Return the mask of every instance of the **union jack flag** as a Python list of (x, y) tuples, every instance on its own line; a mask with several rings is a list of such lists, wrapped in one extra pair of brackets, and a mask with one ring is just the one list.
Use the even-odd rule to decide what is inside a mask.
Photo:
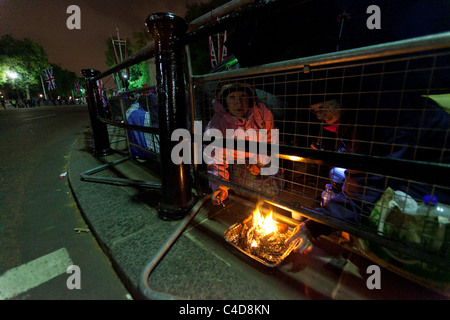
[(217, 44), (218, 48), (217, 51), (217, 55), (214, 47), (214, 43), (213, 39), (210, 35), (209, 38), (209, 45), (210, 57), (211, 65), (213, 68), (217, 66), (217, 64), (221, 62), (227, 58), (228, 57), (228, 53), (227, 49), (225, 45), (223, 45), (227, 40), (227, 31), (225, 31), (222, 36), (222, 33), (218, 33), (217, 36)]
[[(228, 58), (228, 53), (227, 49), (225, 45), (223, 45), (222, 54), (221, 60), (223, 61), (224, 60)], [(225, 29), (223, 40), (224, 44), (227, 40), (227, 32)]]
[(103, 85), (102, 80), (97, 80), (96, 82), (99, 93), (99, 99), (102, 100), (103, 98)]
[(78, 81), (77, 80), (74, 84), (74, 88), (75, 88), (77, 94), (81, 93), (81, 89)]
[(52, 68), (44, 70), (45, 80), (47, 82), (48, 86), (48, 90), (52, 90), (56, 89), (56, 84), (55, 79), (53, 75), (53, 69)]
[(99, 98), (102, 103), (104, 108), (107, 108), (108, 102), (106, 95), (103, 91), (103, 84), (102, 80), (97, 80), (96, 83), (98, 88), (99, 94)]
[(213, 40), (211, 36), (209, 36), (209, 46), (210, 56), (211, 66), (214, 68), (217, 64), (217, 60), (216, 53), (215, 53)]

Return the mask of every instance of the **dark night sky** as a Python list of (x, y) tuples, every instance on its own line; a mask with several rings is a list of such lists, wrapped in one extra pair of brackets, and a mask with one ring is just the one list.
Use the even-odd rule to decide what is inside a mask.
[[(65, 69), (75, 72), (80, 75), (80, 69), (93, 68), (102, 71), (107, 70), (104, 53), (106, 49), (105, 41), (116, 34), (116, 26), (119, 26), (121, 38), (132, 38), (132, 32), (145, 28), (145, 20), (149, 14), (157, 12), (170, 12), (185, 17), (185, 0), (45, 0), (0, 0), (0, 36), (10, 34), (17, 39), (30, 38), (43, 46), (47, 53), (50, 62), (61, 65)], [(66, 22), (70, 15), (65, 12), (70, 5), (76, 5), (80, 7), (81, 13), (81, 30), (68, 30)], [(188, 0), (189, 3), (196, 2), (201, 2), (201, 0)]]

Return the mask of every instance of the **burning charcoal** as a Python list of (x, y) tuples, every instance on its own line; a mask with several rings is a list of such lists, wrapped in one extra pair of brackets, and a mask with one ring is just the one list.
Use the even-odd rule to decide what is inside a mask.
[(248, 226), (246, 224), (242, 223), (241, 226), (240, 234), (239, 232), (241, 238), (245, 237), (248, 230)]
[(253, 216), (254, 215), (251, 215), (245, 219), (245, 220), (241, 223), (245, 225), (252, 220)]
[(285, 224), (277, 222), (272, 219), (272, 212), (264, 218), (257, 209), (255, 212), (243, 221), (230, 227), (225, 233), (227, 240), (244, 252), (263, 263), (273, 266), (281, 262), (291, 251), (292, 247), (285, 245), (285, 241), (293, 234)]
[(269, 242), (268, 241), (274, 234), (274, 232), (272, 232), (268, 234), (261, 238), (260, 241), (261, 243), (265, 242)]
[(284, 224), (278, 223), (277, 224), (277, 229), (278, 233), (286, 233), (288, 230), (288, 226)]

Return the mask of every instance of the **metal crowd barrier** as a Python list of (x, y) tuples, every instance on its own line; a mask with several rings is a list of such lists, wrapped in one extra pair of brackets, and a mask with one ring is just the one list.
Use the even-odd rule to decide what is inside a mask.
[[(119, 184), (137, 185), (157, 188), (161, 190), (162, 196), (159, 208), (159, 215), (162, 219), (175, 220), (183, 218), (194, 205), (191, 190), (190, 168), (188, 164), (175, 165), (171, 160), (171, 151), (175, 144), (171, 139), (172, 132), (176, 129), (183, 128), (188, 129), (189, 122), (184, 75), (184, 67), (180, 62), (185, 54), (184, 47), (187, 42), (186, 31), (194, 39), (205, 24), (216, 21), (221, 17), (228, 14), (233, 15), (233, 10), (254, 3), (254, 0), (234, 0), (202, 16), (188, 24), (182, 18), (170, 13), (156, 13), (149, 16), (145, 23), (154, 40), (150, 44), (112, 68), (104, 72), (91, 69), (83, 69), (82, 73), (86, 80), (86, 94), (94, 140), (94, 156), (102, 157), (112, 153), (109, 139), (107, 125), (114, 126), (129, 130), (146, 133), (158, 139), (159, 150), (150, 150), (146, 147), (144, 151), (154, 153), (158, 158), (161, 174), (161, 185), (157, 184), (125, 179), (116, 180), (105, 177), (94, 177), (92, 173), (98, 173), (100, 168), (95, 168), (82, 174), (82, 179), (86, 181)], [(155, 58), (156, 72), (156, 90), (158, 110), (158, 128), (153, 127), (132, 125), (128, 123), (124, 113), (121, 120), (115, 120), (108, 117), (99, 92), (96, 81), (104, 78), (153, 57)], [(130, 143), (128, 138), (127, 143), (130, 155), (126, 160), (131, 159), (131, 148), (143, 149), (140, 145)], [(144, 88), (136, 90), (121, 92), (120, 96), (136, 93), (140, 90), (144, 91), (150, 88)], [(120, 99), (122, 113), (126, 112), (122, 99)], [(246, 9), (248, 14), (252, 10)], [(102, 166), (103, 170), (109, 166)]]
[[(236, 194), (265, 200), (269, 203), (353, 236), (370, 248), (392, 253), (404, 261), (417, 261), (435, 271), (449, 272), (449, 225), (427, 216), (415, 224), (398, 223), (398, 217), (374, 217), (361, 209), (366, 207), (389, 211), (379, 199), (364, 198), (373, 192), (385, 193), (392, 180), (404, 184), (406, 195), (416, 186), (423, 186), (435, 193), (450, 194), (448, 151), (447, 145), (416, 145), (411, 147), (412, 156), (406, 159), (380, 155), (373, 151), (379, 149), (391, 149), (391, 156), (399, 148), (403, 147), (402, 142), (380, 141), (377, 135), (378, 127), (391, 130), (396, 141), (398, 131), (409, 130), (420, 136), (422, 127), (401, 127), (399, 114), (405, 110), (424, 115), (428, 109), (418, 110), (414, 97), (425, 97), (429, 104), (436, 105), (431, 99), (450, 93), (449, 88), (438, 85), (439, 75), (450, 71), (450, 32), (366, 47), (252, 67), (194, 76), (190, 63), (189, 42), (221, 31), (260, 7), (251, 5), (244, 7), (238, 15), (232, 10), (253, 1), (234, 1), (187, 25), (183, 19), (172, 14), (159, 13), (148, 16), (146, 24), (155, 41), (119, 65), (103, 73), (93, 70), (83, 70), (87, 85), (87, 94), (95, 145), (95, 156), (102, 156), (111, 152), (107, 130), (107, 124), (159, 136), (159, 156), (161, 168), (161, 184), (149, 186), (161, 189), (160, 217), (164, 219), (179, 219), (187, 216), (194, 204), (192, 186), (207, 181), (213, 181), (231, 188)], [(207, 173), (205, 164), (175, 164), (171, 160), (171, 150), (178, 143), (170, 140), (175, 129), (190, 129), (194, 151), (203, 146), (193, 143), (196, 138), (202, 139), (204, 132), (196, 132), (195, 122), (200, 121), (203, 130), (214, 114), (211, 104), (216, 88), (223, 82), (247, 82), (254, 88), (258, 99), (266, 104), (274, 116), (274, 126), (279, 129), (280, 137), (278, 146), (279, 172), (272, 180), (279, 188), (274, 194), (245, 179), (225, 180)], [(125, 120), (117, 121), (105, 117), (95, 81), (150, 58), (155, 57), (157, 69), (158, 128), (129, 125)], [(358, 199), (361, 210), (356, 210), (357, 222), (335, 216), (324, 210), (317, 210), (320, 206), (320, 196), (328, 181), (330, 168), (341, 167), (350, 171), (358, 171), (366, 180), (375, 177), (383, 189), (364, 188), (363, 197)], [(331, 96), (350, 102), (341, 109), (356, 112), (357, 117), (351, 129), (360, 128), (373, 133), (359, 142), (368, 146), (368, 152), (337, 152), (336, 147), (342, 137), (326, 136), (322, 122), (311, 112), (310, 105), (319, 98), (325, 101)], [(358, 116), (366, 111), (372, 115), (372, 124), (358, 123)], [(425, 161), (418, 155), (426, 153), (438, 154), (437, 160)], [(445, 142), (450, 140), (448, 128), (439, 132)], [(198, 197), (211, 191), (198, 189)], [(412, 199), (419, 203), (423, 200), (414, 195)], [(317, 149), (310, 148), (313, 143), (319, 144)], [(186, 53), (186, 65), (181, 64)], [(184, 78), (185, 70), (189, 78)], [(388, 227), (383, 229), (381, 223)]]
[[(440, 73), (448, 73), (450, 66), (450, 32), (401, 41), (253, 67), (202, 75), (191, 75), (192, 91), (197, 93), (191, 106), (192, 111), (205, 126), (214, 113), (210, 105), (215, 93), (210, 88), (216, 88), (223, 82), (246, 82), (254, 86), (258, 99), (265, 102), (274, 115), (274, 126), (280, 130), (279, 158), (281, 175), (274, 180), (284, 187), (276, 194), (269, 194), (264, 188), (252, 187), (250, 182), (239, 179), (234, 181), (224, 180), (206, 173), (205, 166), (199, 169), (199, 175), (235, 190), (269, 201), (286, 209), (298, 212), (306, 217), (361, 238), (385, 248), (389, 248), (407, 256), (449, 270), (450, 266), (448, 256), (448, 231), (446, 236), (427, 233), (424, 229), (430, 227), (423, 224), (413, 240), (407, 238), (408, 228), (406, 224), (389, 237), (387, 233), (379, 230), (373, 225), (378, 221), (368, 221), (361, 210), (358, 214), (359, 223), (337, 218), (323, 210), (316, 210), (320, 205), (320, 196), (326, 184), (331, 182), (328, 176), (329, 168), (340, 167), (361, 172), (367, 175), (375, 175), (388, 186), (388, 180), (398, 179), (405, 182), (408, 191), (409, 185), (416, 184), (429, 187), (430, 193), (438, 189), (450, 195), (448, 152), (448, 145), (432, 146), (410, 146), (418, 152), (435, 153), (439, 156), (434, 162), (423, 161), (420, 157), (404, 159), (368, 153), (337, 152), (332, 149), (340, 142), (339, 138), (325, 135), (321, 121), (310, 111), (311, 100), (323, 99), (338, 96), (344, 100), (352, 100), (352, 104), (346, 107), (348, 112), (369, 109), (379, 121), (385, 116), (397, 117), (401, 108), (407, 109), (410, 97), (426, 96), (430, 99), (449, 92), (450, 88), (433, 86)], [(402, 144), (376, 141), (377, 136), (373, 135), (373, 141), (360, 141), (370, 144), (372, 149), (387, 148), (394, 150)], [(398, 120), (379, 125), (373, 121), (374, 133), (378, 125), (383, 126), (395, 133), (404, 129), (396, 125)], [(376, 101), (386, 102), (386, 96), (398, 100), (397, 105), (392, 103), (387, 107)], [(446, 142), (449, 137), (449, 126), (439, 132)], [(361, 205), (374, 205), (376, 201), (367, 199), (360, 199)], [(436, 230), (444, 227), (429, 217), (424, 217), (431, 224), (435, 224)], [(430, 249), (429, 242), (440, 242), (439, 248)], [(409, 129), (419, 136), (422, 128), (414, 127)], [(354, 128), (361, 129), (369, 125), (355, 123)], [(310, 145), (317, 142), (321, 145), (317, 150)], [(376, 102), (366, 106), (370, 98)], [(332, 145), (331, 149), (326, 149), (325, 144)], [(368, 186), (364, 192), (373, 191)], [(419, 204), (423, 199), (415, 197)], [(194, 132), (200, 136), (204, 132)]]
[[(282, 176), (275, 178), (283, 188), (277, 195), (269, 194), (262, 188), (252, 186), (252, 182), (240, 179), (224, 180), (206, 173), (206, 167), (194, 165), (198, 177), (221, 184), (241, 193), (268, 201), (285, 209), (301, 213), (305, 217), (361, 238), (373, 248), (379, 247), (383, 251), (398, 253), (398, 261), (403, 255), (409, 258), (402, 261), (418, 261), (448, 272), (450, 268), (448, 247), (449, 241), (447, 223), (438, 221), (428, 216), (424, 217), (419, 230), (411, 231), (408, 225), (399, 226), (391, 221), (392, 232), (378, 230), (377, 220), (366, 218), (360, 211), (358, 220), (366, 223), (356, 223), (341, 219), (316, 208), (320, 206), (320, 195), (329, 179), (327, 170), (331, 167), (339, 167), (364, 172), (366, 176), (375, 175), (388, 186), (388, 181), (397, 179), (406, 183), (406, 194), (413, 185), (425, 186), (433, 194), (439, 190), (445, 194), (450, 194), (448, 151), (448, 145), (412, 146), (419, 153), (434, 153), (438, 155), (435, 161), (424, 161), (419, 157), (406, 158), (384, 157), (374, 154), (350, 153), (312, 149), (311, 144), (319, 141), (334, 145), (338, 143), (338, 138), (324, 137), (322, 125), (310, 111), (311, 98), (331, 96), (353, 97), (354, 103), (346, 109), (354, 110), (371, 108), (375, 118), (387, 116), (398, 117), (399, 108), (407, 108), (411, 98), (421, 96), (432, 100), (442, 94), (448, 94), (450, 89), (437, 83), (441, 74), (448, 73), (450, 66), (450, 31), (438, 34), (366, 47), (240, 69), (200, 75), (190, 75), (191, 112), (194, 116), (193, 121), (201, 121), (203, 130), (214, 113), (211, 104), (216, 89), (224, 82), (246, 82), (254, 86), (258, 99), (264, 101), (273, 114), (275, 125), (280, 131), (279, 157)], [(362, 96), (370, 96), (383, 102), (390, 95), (398, 100), (398, 105), (390, 104), (388, 108), (377, 103), (364, 107)], [(373, 147), (397, 149), (402, 143), (384, 143), (372, 142)], [(224, 20), (210, 26), (215, 32), (223, 30)], [(404, 129), (392, 121), (387, 128), (394, 132)], [(449, 131), (448, 126), (438, 133), (448, 142)], [(376, 201), (363, 199), (359, 200), (364, 205), (375, 205)], [(420, 136), (422, 128), (415, 127), (410, 129)], [(414, 200), (420, 204), (422, 199), (415, 195)], [(203, 132), (194, 132), (193, 136), (203, 136)], [(441, 229), (441, 234), (435, 234), (436, 229)], [(367, 81), (372, 82), (370, 87), (365, 85)], [(408, 236), (414, 232), (413, 240)]]

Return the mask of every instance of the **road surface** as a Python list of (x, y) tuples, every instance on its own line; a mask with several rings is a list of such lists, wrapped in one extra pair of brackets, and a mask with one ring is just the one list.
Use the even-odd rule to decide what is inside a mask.
[(66, 106), (0, 110), (0, 299), (27, 299), (56, 300), (125, 299), (130, 298), (127, 291), (114, 271), (109, 261), (98, 245), (85, 223), (72, 196), (66, 176), (68, 160), (71, 148), (75, 140), (90, 124), (86, 106), (70, 106)]

